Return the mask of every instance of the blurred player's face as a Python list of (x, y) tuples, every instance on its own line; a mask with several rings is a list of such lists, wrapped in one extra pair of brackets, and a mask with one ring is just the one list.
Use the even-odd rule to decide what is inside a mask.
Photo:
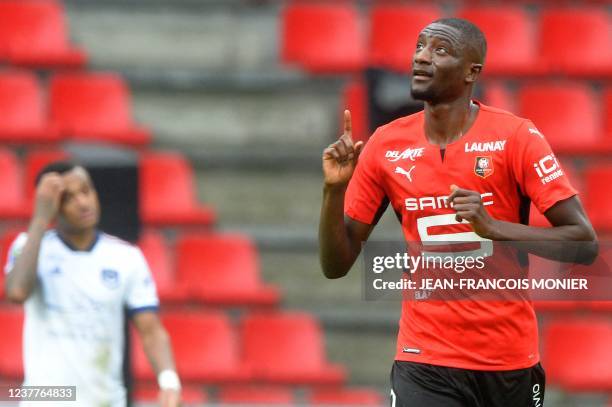
[(411, 94), (414, 99), (435, 103), (451, 101), (459, 97), (465, 90), (467, 84), (465, 80), (466, 74), (469, 70), (466, 63), (465, 48), (461, 34), (457, 29), (438, 23), (432, 23), (420, 33), (413, 58), (413, 74), (411, 82)]
[(89, 230), (95, 228), (98, 224), (100, 213), (100, 207), (97, 193), (89, 176), (85, 169), (81, 167), (77, 167), (72, 170), (63, 174), (62, 176), (64, 183), (65, 190), (63, 194), (59, 212), (58, 223), (61, 228), (67, 231), (76, 233)]

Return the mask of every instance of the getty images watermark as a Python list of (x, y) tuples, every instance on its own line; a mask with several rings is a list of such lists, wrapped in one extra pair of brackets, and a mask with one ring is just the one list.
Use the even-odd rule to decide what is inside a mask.
[(595, 257), (594, 245), (582, 242), (495, 242), (485, 240), (476, 242), (369, 242), (364, 245), (362, 258), (364, 269), (364, 297), (368, 300), (390, 299), (395, 300), (476, 300), (483, 301), (516, 300), (555, 301), (612, 301), (612, 244), (605, 242), (599, 244), (599, 251)]

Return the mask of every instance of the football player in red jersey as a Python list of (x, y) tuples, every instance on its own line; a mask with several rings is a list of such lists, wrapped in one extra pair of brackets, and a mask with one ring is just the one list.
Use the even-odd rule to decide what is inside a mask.
[[(583, 242), (576, 262), (589, 263), (597, 257), (598, 247), (595, 233), (576, 193), (544, 137), (530, 121), (472, 99), (473, 88), (484, 66), (486, 42), (481, 30), (466, 20), (451, 18), (435, 21), (423, 29), (418, 38), (413, 58), (412, 97), (424, 101), (424, 111), (394, 121), (377, 129), (366, 145), (352, 142), (350, 112), (345, 112), (345, 133), (323, 151), (324, 188), (319, 232), (320, 258), (323, 272), (327, 278), (340, 278), (349, 271), (378, 220), (389, 204), (400, 220), (406, 242), (424, 242), (438, 238), (447, 226), (447, 239), (458, 226), (466, 228), (461, 239), (472, 241), (528, 241), (530, 252), (563, 258), (563, 245), (553, 246), (545, 242)], [(443, 407), (542, 406), (545, 383), (544, 372), (539, 362), (537, 322), (531, 301), (403, 301), (396, 354), (391, 376), (391, 402), (393, 406)], [(551, 228), (528, 226), (528, 209), (531, 202), (551, 223)]]

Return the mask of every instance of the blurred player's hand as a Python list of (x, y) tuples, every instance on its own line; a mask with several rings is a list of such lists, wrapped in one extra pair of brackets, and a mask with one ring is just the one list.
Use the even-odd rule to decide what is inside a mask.
[(329, 186), (342, 186), (348, 183), (353, 173), (363, 146), (363, 141), (353, 143), (352, 136), (351, 116), (349, 110), (344, 110), (344, 133), (338, 140), (327, 147), (323, 152), (323, 171), (325, 184)]
[(488, 238), (492, 235), (495, 221), (487, 212), (483, 205), (480, 193), (473, 191), (460, 188), (455, 185), (451, 185), (451, 193), (447, 201), (452, 204), (452, 208), (456, 211), (456, 220), (461, 223), (464, 219), (470, 223), (475, 233), (484, 238)]
[(180, 393), (178, 390), (166, 389), (164, 390), (160, 390), (159, 397), (161, 407), (178, 407), (181, 405), (180, 400)]
[(60, 205), (61, 200), (65, 187), (62, 177), (57, 173), (54, 172), (45, 174), (42, 178), (36, 190), (35, 211), (35, 217), (40, 220), (47, 223), (51, 223), (57, 215)]

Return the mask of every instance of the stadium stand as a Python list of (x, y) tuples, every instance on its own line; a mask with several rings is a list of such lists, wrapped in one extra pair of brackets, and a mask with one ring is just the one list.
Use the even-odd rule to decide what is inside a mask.
[(485, 75), (521, 75), (528, 74), (532, 75), (542, 73), (542, 65), (537, 63), (538, 55), (537, 42), (535, 38), (535, 29), (530, 16), (524, 8), (519, 6), (475, 6), (470, 8), (465, 8), (458, 13), (459, 16), (475, 23), (483, 32), (487, 40), (487, 55), (483, 71)]
[(237, 305), (258, 305), (273, 306), (279, 302), (279, 292), (276, 287), (264, 285), (261, 281), (258, 255), (255, 245), (248, 237), (237, 234), (229, 234), (211, 233), (203, 235), (189, 235), (183, 236), (178, 240), (176, 248), (177, 262), (177, 279), (180, 285), (189, 287), (189, 294), (200, 301), (210, 304)]
[[(209, 402), (209, 397), (205, 390), (198, 386), (187, 385), (182, 388), (181, 393), (181, 397), (183, 404), (188, 406), (193, 405), (202, 405)], [(139, 384), (134, 391), (134, 400), (138, 403), (144, 403), (156, 405), (159, 400), (159, 389), (157, 385), (153, 385)]]
[(0, 218), (18, 218), (24, 216), (24, 209), (25, 199), (23, 191), (23, 176), (19, 160), (14, 152), (5, 148), (0, 148), (0, 185), (2, 185), (2, 198), (0, 201)]
[(296, 65), (312, 73), (336, 73), (353, 72), (363, 68), (365, 61), (365, 49), (363, 32), (357, 11), (351, 2), (323, 3), (313, 3), (294, 1), (288, 4), (282, 11), (281, 56), (284, 63)]
[[(611, 23), (610, 17), (604, 8), (585, 7), (545, 8), (542, 12), (540, 34), (540, 51), (545, 64), (553, 71), (573, 75), (596, 76), (610, 76), (612, 72), (612, 39), (609, 32)], [(580, 35), (576, 35), (579, 31)]]
[[(344, 102), (338, 117), (343, 117), (344, 111), (346, 109), (350, 110), (352, 123), (352, 136), (354, 141), (367, 141), (370, 132), (369, 128), (368, 113), (368, 101), (367, 88), (363, 81), (359, 79), (355, 79), (347, 84), (343, 90), (342, 98)], [(344, 123), (340, 121), (341, 127), (337, 133), (342, 135)]]
[(612, 214), (609, 203), (612, 196), (609, 183), (612, 178), (612, 165), (610, 163), (597, 165), (595, 164), (588, 166), (584, 175), (586, 192), (584, 206), (595, 228), (602, 231), (612, 231)]
[(151, 136), (148, 130), (140, 127), (133, 122), (131, 110), (130, 93), (125, 83), (118, 74), (110, 73), (61, 73), (53, 76), (50, 83), (50, 107), (51, 121), (63, 135), (82, 142), (91, 141), (102, 141), (138, 146), (147, 145), (150, 141)]
[[(420, 6), (411, 6), (387, 4), (374, 5), (370, 11), (370, 27), (368, 61), (369, 65), (394, 70), (400, 72), (409, 72), (411, 68), (411, 60), (417, 38), (420, 31), (424, 26), (442, 16), (441, 10), (436, 5)], [(410, 38), (415, 40), (405, 40)]]
[(198, 204), (196, 198), (193, 170), (186, 159), (179, 153), (159, 152), (143, 153), (140, 159), (140, 213), (145, 224), (160, 226), (167, 225), (211, 225), (216, 217), (212, 209)]
[(522, 86), (518, 93), (519, 114), (530, 119), (545, 136), (557, 153), (570, 152), (575, 153), (579, 152), (588, 153), (604, 152), (609, 151), (608, 147), (601, 144), (602, 134), (600, 110), (596, 96), (589, 85), (576, 82), (571, 83), (535, 84)]
[(242, 352), (245, 362), (251, 366), (254, 378), (266, 382), (292, 384), (341, 384), (346, 378), (346, 373), (342, 367), (330, 364), (326, 359), (322, 331), (315, 319), (307, 313), (285, 312), (276, 314), (255, 314), (246, 316), (241, 324)]
[(7, 70), (0, 73), (0, 109), (3, 118), (0, 124), (0, 142), (21, 144), (28, 143), (46, 143), (59, 141), (59, 133), (52, 128), (48, 122), (47, 112), (43, 94), (35, 74), (24, 70)]
[(0, 58), (12, 64), (37, 68), (83, 67), (87, 62), (87, 57), (86, 53), (68, 42), (68, 29), (65, 20), (65, 14), (61, 3), (51, 0), (23, 1), (19, 0), (5, 0), (0, 3)]

